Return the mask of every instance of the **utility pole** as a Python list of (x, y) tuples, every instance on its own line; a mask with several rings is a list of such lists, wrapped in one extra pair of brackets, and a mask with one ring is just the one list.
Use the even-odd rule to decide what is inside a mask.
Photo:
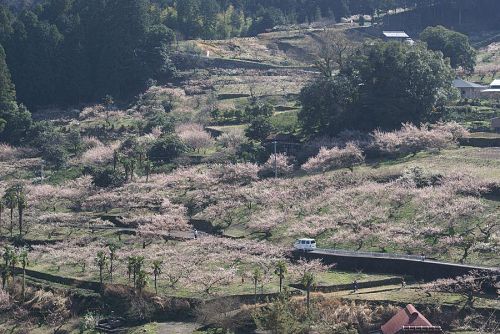
[(273, 142), (274, 146), (274, 163), (275, 179), (279, 178), (278, 177), (277, 164), (277, 142), (276, 140)]

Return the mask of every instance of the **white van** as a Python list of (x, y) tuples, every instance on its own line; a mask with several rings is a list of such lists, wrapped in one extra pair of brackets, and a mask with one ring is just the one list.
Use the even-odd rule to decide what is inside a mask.
[(316, 243), (315, 239), (302, 238), (295, 241), (294, 248), (298, 250), (311, 251), (316, 249)]

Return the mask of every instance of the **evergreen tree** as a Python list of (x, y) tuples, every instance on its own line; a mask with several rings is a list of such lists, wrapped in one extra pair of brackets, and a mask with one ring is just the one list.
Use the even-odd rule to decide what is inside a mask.
[(10, 73), (5, 60), (5, 52), (2, 46), (0, 44), (0, 141), (15, 143), (19, 142), (25, 135), (31, 124), (31, 115), (24, 106), (18, 106), (16, 102), (16, 94), (14, 86), (11, 80)]

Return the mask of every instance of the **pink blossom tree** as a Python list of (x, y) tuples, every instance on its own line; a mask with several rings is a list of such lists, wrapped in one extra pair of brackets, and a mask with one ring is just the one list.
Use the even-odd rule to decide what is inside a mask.
[(355, 145), (349, 142), (344, 149), (336, 147), (329, 149), (322, 147), (317, 156), (310, 158), (306, 163), (302, 165), (302, 169), (309, 173), (313, 173), (324, 172), (336, 169), (345, 168), (352, 169), (356, 165), (360, 164), (365, 160), (362, 151)]

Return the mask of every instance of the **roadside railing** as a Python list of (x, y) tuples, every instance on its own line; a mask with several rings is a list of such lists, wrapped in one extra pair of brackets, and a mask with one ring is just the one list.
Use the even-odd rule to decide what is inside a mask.
[(418, 260), (420, 261), (425, 260), (425, 256), (411, 255), (396, 254), (388, 253), (371, 252), (361, 251), (353, 251), (334, 249), (321, 249), (317, 248), (316, 251), (337, 255), (359, 256), (368, 257), (384, 258), (393, 259), (399, 259)]

